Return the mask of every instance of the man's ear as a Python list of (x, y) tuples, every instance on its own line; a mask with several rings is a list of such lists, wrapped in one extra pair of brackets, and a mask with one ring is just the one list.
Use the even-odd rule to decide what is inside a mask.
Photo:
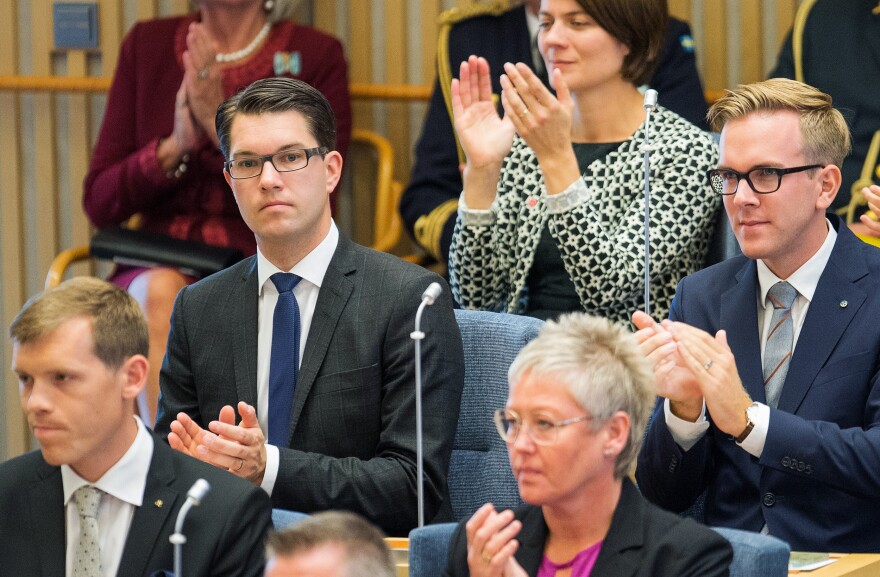
[(819, 176), (821, 188), (819, 195), (816, 202), (816, 208), (824, 212), (832, 203), (838, 192), (842, 182), (842, 177), (840, 168), (835, 165), (828, 165), (821, 169)]
[(122, 391), (124, 399), (136, 399), (146, 384), (149, 365), (147, 358), (142, 355), (138, 354), (127, 358), (117, 372), (118, 377), (123, 381), (123, 386)]
[(326, 172), (327, 192), (328, 196), (335, 188), (341, 177), (343, 161), (340, 153), (334, 150), (327, 153), (323, 159)]

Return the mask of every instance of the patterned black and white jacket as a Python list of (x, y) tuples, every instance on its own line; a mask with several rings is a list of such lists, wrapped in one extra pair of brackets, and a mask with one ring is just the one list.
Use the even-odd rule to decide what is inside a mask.
[[(526, 283), (543, 227), (548, 225), (585, 311), (627, 325), (632, 312), (644, 307), (644, 241), (643, 126), (613, 152), (591, 163), (584, 175), (559, 195), (547, 195), (536, 155), (517, 135), (502, 168), (495, 201), (489, 210), (468, 209), (461, 196), (449, 261), (450, 282), (454, 297), (465, 308), (517, 313), (524, 311), (527, 295)], [(666, 318), (678, 281), (701, 267), (720, 197), (712, 192), (705, 179), (705, 171), (715, 165), (719, 152), (712, 136), (660, 106), (652, 116), (650, 182), (651, 312), (655, 319)]]

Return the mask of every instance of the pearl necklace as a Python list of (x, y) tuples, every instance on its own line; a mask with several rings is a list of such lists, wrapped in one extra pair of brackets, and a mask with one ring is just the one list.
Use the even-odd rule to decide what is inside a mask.
[(267, 21), (251, 42), (247, 46), (240, 50), (228, 53), (220, 53), (216, 54), (215, 59), (217, 63), (229, 62), (233, 62), (244, 58), (250, 55), (260, 44), (267, 36), (271, 28), (271, 24)]

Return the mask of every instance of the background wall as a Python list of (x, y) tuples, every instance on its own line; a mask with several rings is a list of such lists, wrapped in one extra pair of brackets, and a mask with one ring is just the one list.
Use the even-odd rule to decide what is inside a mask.
[[(0, 317), (4, 331), (25, 300), (42, 288), (48, 266), (55, 254), (64, 248), (87, 243), (91, 231), (81, 208), (81, 186), (103, 111), (103, 93), (27, 91), (15, 87), (27, 77), (112, 77), (121, 38), (136, 20), (186, 12), (188, 0), (98, 0), (100, 47), (94, 51), (55, 51), (52, 44), (52, 0), (3, 0), (0, 4), (0, 236)], [(436, 16), (444, 9), (472, 4), (473, 0), (301, 0), (296, 18), (338, 36), (346, 47), (352, 82), (427, 85), (433, 81)], [(793, 21), (798, 0), (668, 0), (672, 14), (691, 21), (701, 74), (708, 92), (761, 79), (772, 66), (778, 47)], [(424, 103), (367, 99), (354, 101), (355, 127), (373, 129), (391, 139), (397, 153), (395, 178), (407, 181), (412, 149), (425, 109)], [(10, 349), (5, 340), (0, 352), (0, 417), (0, 461), (28, 449), (31, 443), (18, 403), (17, 381), (9, 370)], [(342, 227), (352, 230), (351, 200), (340, 197)]]

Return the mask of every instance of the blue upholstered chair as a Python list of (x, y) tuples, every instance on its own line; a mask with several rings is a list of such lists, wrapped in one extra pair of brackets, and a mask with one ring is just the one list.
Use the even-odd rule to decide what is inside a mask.
[(290, 525), (300, 521), (309, 517), (309, 514), (282, 509), (274, 508), (272, 511), (272, 521), (275, 531), (279, 531)]
[[(772, 536), (726, 528), (712, 528), (717, 532), (729, 540), (733, 548), (734, 557), (730, 570), (730, 577), (786, 577), (790, 550), (787, 544)], [(441, 574), (447, 562), (449, 542), (456, 526), (452, 523), (428, 525), (410, 532), (409, 577), (435, 577)]]
[(730, 577), (785, 577), (788, 573), (788, 564), (790, 553), (790, 548), (788, 544), (773, 536), (734, 529), (717, 527), (712, 528), (730, 541), (733, 547), (734, 558), (731, 566)]
[(448, 479), (451, 504), (454, 518), (460, 520), (468, 518), (483, 504), (491, 502), (500, 508), (514, 507), (522, 503), (509, 463), (506, 447), (498, 435), (492, 420), (493, 411), (505, 406), (508, 391), (507, 374), (508, 368), (521, 348), (536, 336), (543, 322), (535, 318), (506, 314), (478, 311), (456, 310), (455, 314), (462, 334), (465, 360), (465, 377), (458, 424), (450, 464)]

